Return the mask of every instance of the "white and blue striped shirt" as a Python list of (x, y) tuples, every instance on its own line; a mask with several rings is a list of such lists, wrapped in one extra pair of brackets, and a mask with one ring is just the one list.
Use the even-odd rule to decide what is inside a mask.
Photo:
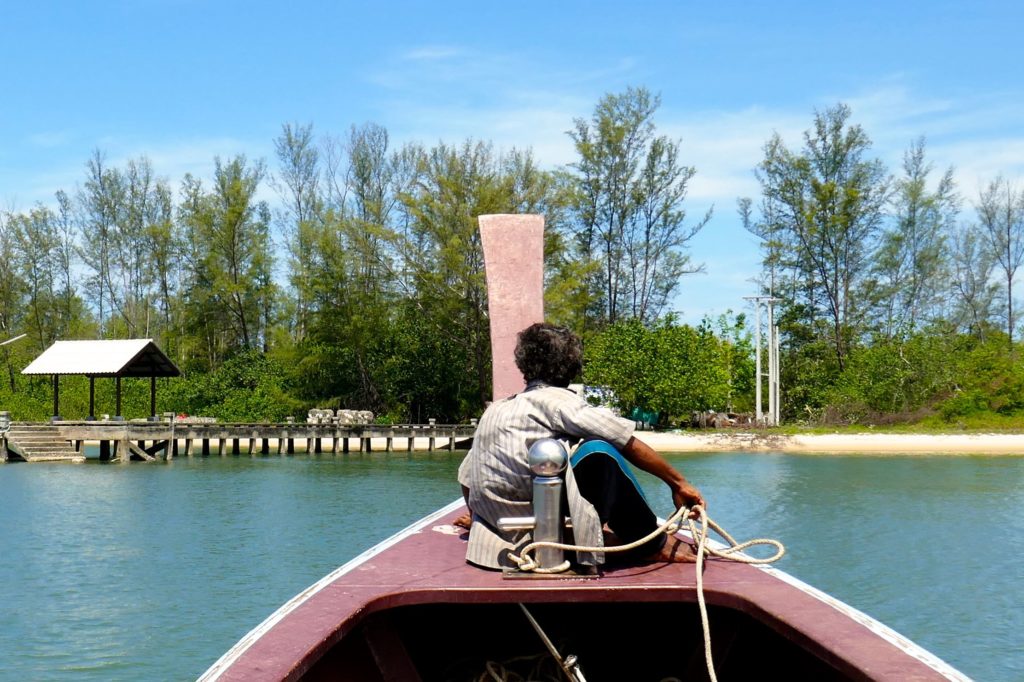
[[(467, 561), (481, 566), (496, 568), (511, 566), (505, 555), (530, 542), (528, 531), (501, 531), (496, 527), (499, 518), (531, 516), (532, 476), (527, 459), (529, 447), (540, 438), (562, 439), (568, 449), (584, 439), (604, 439), (621, 450), (634, 434), (635, 422), (617, 417), (609, 410), (592, 406), (573, 391), (534, 381), (521, 393), (491, 404), (483, 414), (474, 435), (473, 446), (459, 468), (458, 479), (469, 491), (469, 504), (474, 516), (467, 551)], [(566, 486), (576, 545), (603, 546), (601, 526), (596, 510), (579, 494), (570, 469), (566, 474)], [(603, 554), (581, 555), (577, 556), (581, 564), (603, 563)]]

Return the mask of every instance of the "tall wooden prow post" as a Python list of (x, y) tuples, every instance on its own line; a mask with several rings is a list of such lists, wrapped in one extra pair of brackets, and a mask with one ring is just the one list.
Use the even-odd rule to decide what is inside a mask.
[(487, 282), (492, 356), (493, 400), (499, 400), (521, 391), (525, 385), (521, 374), (515, 364), (514, 351), (518, 333), (530, 325), (544, 320), (543, 287), (543, 243), (544, 215), (527, 215), (497, 214), (478, 216)]

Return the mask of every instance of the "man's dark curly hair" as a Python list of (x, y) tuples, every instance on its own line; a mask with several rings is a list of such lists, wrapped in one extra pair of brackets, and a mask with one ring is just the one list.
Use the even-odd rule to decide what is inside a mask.
[(544, 323), (535, 323), (519, 333), (515, 353), (515, 362), (527, 382), (538, 379), (554, 386), (566, 387), (582, 370), (582, 344), (579, 338), (566, 327), (558, 327)]

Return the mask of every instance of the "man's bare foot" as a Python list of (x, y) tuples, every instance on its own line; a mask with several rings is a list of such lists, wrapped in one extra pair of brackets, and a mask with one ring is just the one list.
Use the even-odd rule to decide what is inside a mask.
[(693, 548), (690, 544), (680, 539), (670, 536), (666, 542), (659, 551), (651, 555), (649, 560), (659, 562), (695, 563), (697, 558)]
[(469, 514), (464, 514), (459, 516), (452, 522), (454, 526), (461, 527), (467, 529), (471, 527), (472, 522), (472, 518)]

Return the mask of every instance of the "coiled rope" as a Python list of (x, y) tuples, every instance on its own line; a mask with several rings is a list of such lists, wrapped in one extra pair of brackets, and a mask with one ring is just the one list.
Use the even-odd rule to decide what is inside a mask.
[[(687, 526), (695, 545), (696, 589), (704, 639), (705, 657), (711, 682), (717, 682), (712, 656), (710, 630), (703, 586), (703, 574), (704, 560), (707, 555), (747, 564), (768, 564), (776, 562), (784, 556), (785, 548), (780, 541), (768, 538), (756, 538), (740, 543), (708, 516), (702, 506), (696, 505), (690, 508), (681, 507), (658, 528), (646, 536), (631, 543), (609, 547), (595, 547), (545, 541), (530, 542), (516, 555), (510, 555), (510, 559), (517, 564), (521, 571), (540, 573), (560, 573), (568, 569), (571, 562), (565, 561), (554, 567), (540, 567), (532, 555), (538, 548), (554, 548), (566, 551), (615, 553), (627, 551), (643, 545), (663, 533), (673, 536)], [(767, 545), (775, 548), (775, 554), (765, 558), (747, 556), (743, 551), (757, 545)], [(729, 545), (723, 548), (717, 548), (708, 544), (708, 534), (709, 528), (721, 536)]]

